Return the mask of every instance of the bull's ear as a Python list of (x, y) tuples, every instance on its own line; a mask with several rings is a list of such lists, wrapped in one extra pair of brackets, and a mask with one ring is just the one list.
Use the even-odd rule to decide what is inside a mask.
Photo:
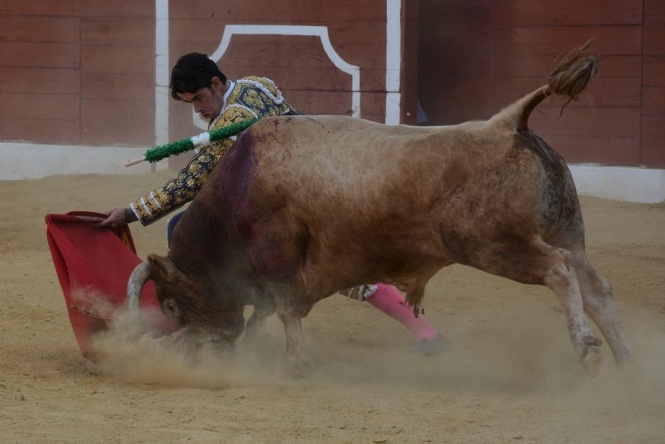
[(179, 272), (173, 263), (170, 258), (151, 254), (148, 257), (148, 261), (151, 266), (152, 274), (160, 277), (161, 279), (156, 280), (171, 281), (176, 278)]

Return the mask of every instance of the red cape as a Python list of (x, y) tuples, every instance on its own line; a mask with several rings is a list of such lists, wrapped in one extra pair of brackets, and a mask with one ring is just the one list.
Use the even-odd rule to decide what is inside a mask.
[[(143, 261), (137, 256), (131, 233), (128, 226), (118, 229), (94, 227), (92, 223), (77, 218), (76, 216), (106, 217), (102, 214), (89, 212), (72, 212), (65, 214), (47, 214), (45, 218), (47, 226), (47, 238), (53, 261), (64, 296), (69, 317), (80, 349), (83, 355), (88, 357), (88, 342), (91, 335), (106, 329), (114, 311), (125, 304), (128, 278), (135, 267)], [(144, 286), (141, 306), (159, 307), (154, 286), (151, 281)]]

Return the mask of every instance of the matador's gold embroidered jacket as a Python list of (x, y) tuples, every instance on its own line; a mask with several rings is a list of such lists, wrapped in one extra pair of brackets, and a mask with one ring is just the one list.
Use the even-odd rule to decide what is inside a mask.
[[(163, 186), (154, 190), (131, 203), (130, 207), (143, 225), (147, 225), (189, 202), (194, 198), (215, 166), (233, 144), (235, 136), (211, 143), (199, 149), (198, 153), (192, 158), (186, 167), (181, 170), (175, 178), (170, 180)], [(266, 78), (249, 76), (230, 83), (220, 115), (209, 124), (209, 130), (225, 127), (233, 124), (267, 116), (297, 114), (296, 110), (285, 101), (282, 94), (273, 82)]]

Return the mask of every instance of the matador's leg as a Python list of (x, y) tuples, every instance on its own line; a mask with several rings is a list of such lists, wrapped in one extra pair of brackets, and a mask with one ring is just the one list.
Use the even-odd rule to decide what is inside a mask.
[[(440, 343), (442, 340), (440, 333), (427, 322), (422, 315), (415, 317), (413, 308), (406, 303), (405, 299), (394, 286), (383, 284), (376, 284), (374, 285), (363, 285), (342, 291), (340, 293), (350, 298), (368, 302), (369, 304), (396, 320), (409, 329), (419, 344), (427, 344)], [(424, 346), (422, 351), (426, 353), (434, 350), (426, 350)]]

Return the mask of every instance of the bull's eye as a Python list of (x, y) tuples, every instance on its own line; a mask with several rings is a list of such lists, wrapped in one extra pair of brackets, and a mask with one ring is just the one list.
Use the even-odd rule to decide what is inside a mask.
[(170, 300), (165, 303), (167, 309), (172, 312), (175, 312), (176, 306), (174, 301)]

